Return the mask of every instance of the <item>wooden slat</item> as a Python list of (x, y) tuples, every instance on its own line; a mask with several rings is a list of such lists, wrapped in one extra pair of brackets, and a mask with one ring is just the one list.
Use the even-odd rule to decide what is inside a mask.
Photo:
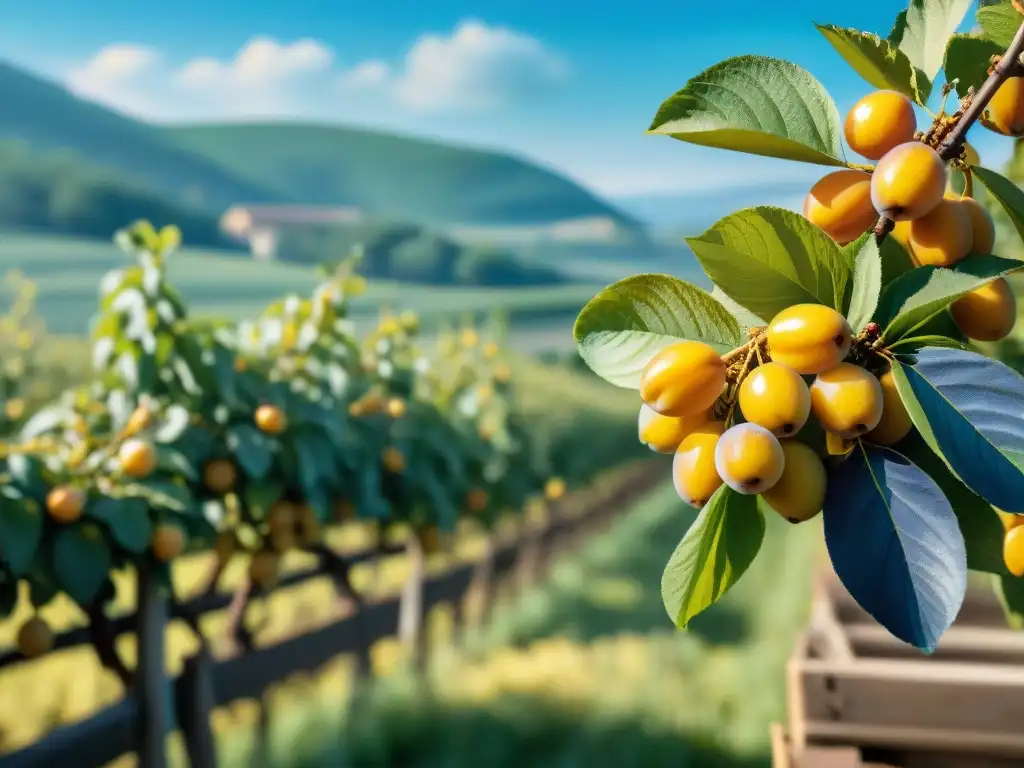
[[(953, 626), (944, 634), (930, 660), (933, 664), (948, 661), (959, 661), (1024, 665), (1024, 634), (1005, 627), (1000, 629), (985, 627)], [(881, 625), (847, 625), (844, 632), (856, 656), (865, 657), (904, 658), (921, 660), (922, 652), (896, 639)]]
[(945, 752), (1024, 757), (1024, 733), (1019, 725), (1024, 722), (1024, 667), (989, 664), (904, 660), (862, 659), (847, 667), (807, 658), (793, 660), (791, 681), (801, 688), (792, 697), (803, 701), (803, 710), (797, 713), (806, 741), (910, 749), (939, 749)]
[(772, 723), (770, 727), (772, 768), (793, 768), (790, 758), (790, 746), (785, 731), (784, 726), (780, 723)]
[(856, 748), (841, 746), (808, 746), (796, 759), (796, 768), (864, 768), (860, 750)]

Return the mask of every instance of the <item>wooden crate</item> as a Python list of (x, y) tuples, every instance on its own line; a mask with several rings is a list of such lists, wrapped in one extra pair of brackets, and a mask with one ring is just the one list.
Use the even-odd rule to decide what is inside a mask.
[(776, 768), (864, 768), (884, 765), (899, 768), (1007, 768), (1024, 766), (1024, 634), (1007, 629), (1001, 607), (990, 589), (971, 589), (956, 623), (945, 634), (935, 652), (929, 656), (895, 639), (859, 607), (828, 568), (815, 583), (812, 614), (807, 631), (800, 636), (788, 667), (788, 733), (773, 733)]

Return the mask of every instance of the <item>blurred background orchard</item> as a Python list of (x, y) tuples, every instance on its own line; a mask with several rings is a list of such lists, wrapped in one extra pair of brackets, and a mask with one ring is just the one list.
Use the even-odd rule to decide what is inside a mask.
[[(0, 328), (0, 429), (9, 440), (37, 408), (90, 376), (89, 328), (103, 274), (126, 263), (110, 234), (137, 219), (180, 226), (186, 244), (168, 263), (168, 276), (198, 319), (229, 322), (251, 317), (287, 294), (309, 295), (329, 267), (359, 246), (367, 289), (350, 304), (355, 327), (365, 336), (392, 310), (418, 313), (424, 347), (459, 344), (459, 330), (503, 319), (518, 408), (537, 436), (594, 472), (647, 455), (635, 440), (638, 397), (592, 377), (576, 356), (570, 331), (575, 314), (599, 288), (627, 274), (657, 270), (709, 285), (682, 239), (746, 204), (798, 206), (821, 169), (722, 153), (643, 134), (659, 103), (702, 69), (732, 55), (756, 53), (792, 59), (823, 80), (843, 113), (870, 88), (839, 62), (813, 21), (879, 31), (905, 6), (902, 0), (871, 0), (832, 8), (819, 2), (738, 0), (723, 14), (715, 4), (497, 0), (287, 3), (184, 0), (164, 5), (46, 0), (4, 6), (0, 15), (0, 259), (6, 293)], [(659, 591), (662, 567), (696, 513), (676, 499), (664, 459), (665, 482), (619, 514), (611, 528), (559, 558), (543, 583), (502, 601), (489, 624), (458, 645), (436, 642), (426, 683), (407, 674), (395, 641), (378, 642), (372, 657), (378, 681), (357, 712), (345, 714), (347, 658), (338, 658), (312, 678), (286, 682), (274, 688), (272, 755), (274, 765), (535, 766), (767, 766), (769, 722), (784, 718), (784, 664), (808, 611), (809, 572), (821, 553), (818, 521), (794, 530), (772, 518), (764, 551), (729, 597), (679, 633), (664, 611)], [(119, 698), (122, 687), (86, 647), (0, 671), (0, 753), (16, 749)], [(312, 625), (329, 597), (328, 585), (315, 581), (266, 602), (266, 637), (281, 637)], [(214, 713), (223, 764), (247, 765), (256, 710), (243, 701)], [(976, 128), (970, 139), (985, 164), (1024, 182), (1024, 148)], [(82, 612), (61, 597), (42, 611), (55, 630), (81, 624)], [(0, 626), (0, 644), (11, 646), (30, 609), (25, 600)], [(402, 564), (392, 573), (355, 569), (356, 585), (401, 585)], [(206, 554), (176, 565), (175, 583), (197, 585)], [(999, 343), (1002, 359), (1024, 370), (1023, 336)], [(179, 663), (189, 638), (176, 628), (167, 641), (172, 666)], [(346, 547), (369, 541), (367, 527), (355, 522), (340, 534)], [(450, 635), (450, 620), (441, 612), (428, 618), (432, 637)], [(1002, 248), (1020, 249), (1016, 237), (1000, 222)]]

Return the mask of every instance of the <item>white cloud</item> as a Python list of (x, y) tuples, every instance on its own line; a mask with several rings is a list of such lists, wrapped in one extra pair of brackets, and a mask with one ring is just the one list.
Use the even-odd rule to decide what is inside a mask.
[(507, 28), (470, 20), (460, 22), (449, 35), (423, 34), (396, 63), (375, 57), (341, 69), (335, 65), (335, 52), (323, 42), (308, 37), (285, 43), (263, 35), (250, 39), (233, 56), (225, 58), (202, 56), (173, 67), (157, 50), (138, 44), (109, 45), (66, 74), (65, 81), (74, 92), (136, 115), (160, 119), (216, 119), (258, 116), (350, 118), (372, 113), (397, 119), (403, 115), (500, 108), (530, 98), (537, 90), (561, 83), (569, 72), (564, 62), (535, 38)]
[(393, 81), (393, 93), (400, 103), (417, 110), (474, 110), (494, 108), (526, 96), (534, 90), (563, 82), (568, 75), (568, 67), (562, 59), (545, 48), (539, 40), (503, 27), (490, 27), (479, 21), (470, 20), (459, 23), (450, 36), (425, 35), (416, 42), (405, 58), (403, 69)]

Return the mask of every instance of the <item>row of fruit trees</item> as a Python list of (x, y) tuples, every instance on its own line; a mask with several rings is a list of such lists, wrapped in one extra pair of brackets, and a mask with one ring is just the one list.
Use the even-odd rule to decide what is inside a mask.
[[(638, 390), (642, 400), (641, 435), (653, 448), (674, 454), (672, 474), (681, 499), (702, 510), (665, 569), (662, 585), (666, 609), (680, 627), (721, 598), (748, 568), (762, 544), (767, 513), (798, 523), (823, 513), (824, 539), (835, 571), (857, 602), (899, 639), (930, 652), (961, 609), (969, 569), (991, 573), (1010, 614), (1018, 623), (1024, 604), (1024, 378), (1007, 366), (977, 352), (973, 341), (993, 342), (1009, 336), (1017, 318), (1016, 300), (1006, 277), (1024, 266), (1019, 260), (995, 254), (994, 211), (1024, 237), (1024, 192), (1002, 175), (984, 166), (965, 138), (974, 125), (1011, 137), (1024, 136), (1024, 8), (1015, 0), (979, 0), (976, 31), (959, 35), (972, 0), (911, 0), (886, 37), (831, 25), (816, 27), (839, 55), (872, 87), (843, 120), (827, 90), (809, 72), (787, 61), (759, 56), (733, 57), (700, 73), (660, 106), (649, 132), (700, 145), (832, 167), (809, 192), (801, 213), (763, 205), (732, 213), (687, 242), (715, 287), (711, 293), (667, 275), (635, 275), (604, 289), (580, 314), (574, 330), (582, 357), (597, 374), (617, 385)], [(847, 159), (843, 139), (861, 159)]]
[[(35, 413), (6, 415), (21, 424), (15, 439), (5, 445), (0, 470), (0, 617), (13, 612), (22, 591), (37, 610), (62, 592), (87, 611), (101, 609), (114, 599), (113, 571), (130, 567), (146, 570), (170, 590), (172, 561), (185, 553), (214, 550), (221, 569), (231, 557), (248, 557), (250, 582), (264, 590), (277, 582), (282, 554), (294, 548), (311, 548), (321, 542), (325, 527), (356, 519), (376, 521), (382, 531), (399, 523), (410, 527), (428, 552), (464, 515), (490, 526), (504, 513), (565, 492), (513, 406), (511, 372), (496, 329), (489, 336), (468, 325), (432, 352), (417, 343), (417, 316), (383, 314), (374, 332), (359, 340), (349, 316), (350, 299), (366, 286), (355, 273), (359, 254), (336, 265), (309, 297), (291, 296), (270, 306), (258, 319), (233, 325), (191, 322), (184, 302), (167, 279), (165, 266), (181, 242), (179, 230), (139, 222), (115, 237), (133, 261), (102, 279), (99, 311), (92, 326), (93, 378)], [(19, 649), (34, 657), (51, 649), (54, 634), (36, 614), (20, 628)], [(4, 382), (7, 403), (23, 408), (12, 381)]]

